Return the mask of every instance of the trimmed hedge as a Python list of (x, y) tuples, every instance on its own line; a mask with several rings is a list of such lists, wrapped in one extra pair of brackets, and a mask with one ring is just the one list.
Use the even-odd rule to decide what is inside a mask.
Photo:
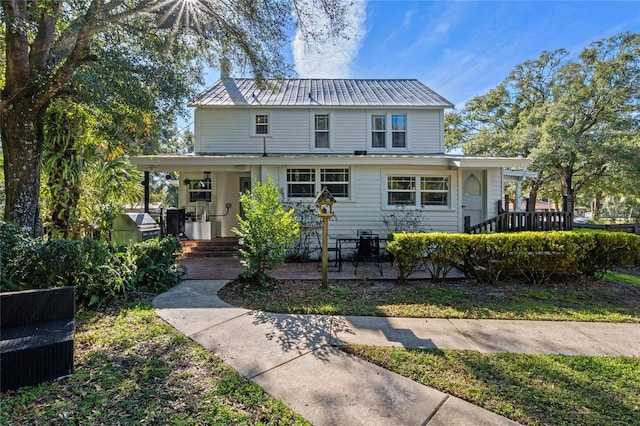
[(495, 283), (505, 274), (518, 274), (534, 285), (546, 282), (554, 275), (576, 277), (582, 275), (601, 277), (608, 270), (614, 267), (630, 265), (640, 254), (640, 236), (626, 233), (599, 231), (551, 231), (547, 232), (531, 232), (486, 234), (408, 233), (393, 234), (392, 239), (388, 244), (387, 251), (391, 254), (400, 281), (405, 281), (412, 273), (421, 268), (427, 268), (436, 280), (445, 280), (450, 271), (455, 268), (461, 269), (466, 275), (484, 283)]
[(179, 283), (184, 275), (184, 268), (176, 262), (175, 258), (181, 247), (178, 238), (153, 239), (132, 245), (114, 245), (88, 238), (77, 240), (31, 238), (20, 233), (14, 225), (0, 222), (0, 291), (10, 291), (67, 286), (75, 286), (77, 303), (86, 305), (99, 305), (125, 295), (129, 292), (141, 289), (156, 292), (163, 291)]

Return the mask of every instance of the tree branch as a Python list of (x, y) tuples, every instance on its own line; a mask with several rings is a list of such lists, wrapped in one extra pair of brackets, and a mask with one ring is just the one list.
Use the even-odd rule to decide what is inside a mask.
[(50, 9), (44, 8), (39, 9), (40, 17), (38, 24), (38, 32), (31, 46), (30, 59), (30, 73), (32, 76), (38, 74), (46, 69), (52, 42), (55, 34), (57, 18), (61, 5), (59, 1), (50, 3)]
[(102, 8), (104, 4), (104, 0), (92, 0), (91, 4), (87, 10), (82, 20), (75, 42), (73, 49), (62, 65), (56, 71), (46, 84), (41, 89), (35, 99), (37, 107), (42, 107), (48, 103), (61, 89), (70, 79), (80, 64), (90, 58), (89, 52), (91, 39), (95, 32)]

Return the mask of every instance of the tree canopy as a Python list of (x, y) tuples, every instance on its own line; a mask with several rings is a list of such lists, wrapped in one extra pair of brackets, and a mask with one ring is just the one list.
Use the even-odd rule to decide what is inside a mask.
[(625, 32), (590, 44), (574, 59), (563, 49), (542, 53), (537, 59), (527, 61), (515, 67), (503, 82), (486, 94), (470, 99), (461, 112), (454, 112), (447, 117), (447, 143), (449, 147), (462, 146), (464, 153), (480, 155), (517, 155), (533, 158), (531, 169), (539, 173), (539, 178), (533, 185), (532, 199), (540, 185), (557, 186), (562, 193), (575, 197), (576, 193), (618, 172), (639, 180), (640, 147), (638, 137), (640, 114), (640, 34)]
[[(5, 218), (27, 228), (34, 234), (41, 232), (39, 196), (44, 120), (48, 105), (57, 97), (70, 97), (93, 108), (99, 108), (111, 114), (102, 126), (125, 145), (144, 152), (153, 151), (153, 139), (162, 136), (160, 123), (171, 120), (184, 104), (184, 99), (201, 79), (203, 66), (223, 60), (259, 78), (290, 74), (290, 70), (282, 49), (295, 25), (309, 40), (340, 34), (344, 26), (344, 7), (341, 0), (235, 0), (231, 1), (189, 0), (2, 0), (0, 42), (6, 54), (0, 64), (3, 69), (3, 86), (0, 101), (0, 135), (3, 147), (6, 188)], [(320, 18), (328, 18), (329, 26), (315, 26)]]

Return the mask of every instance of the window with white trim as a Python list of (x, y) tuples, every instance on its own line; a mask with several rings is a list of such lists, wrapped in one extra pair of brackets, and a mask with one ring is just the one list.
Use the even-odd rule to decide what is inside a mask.
[(394, 148), (406, 148), (407, 115), (405, 114), (392, 114), (391, 116), (392, 130), (391, 128), (392, 134), (391, 133), (392, 146)]
[(315, 169), (309, 168), (294, 168), (290, 169), (287, 169), (287, 194), (289, 198), (306, 198), (313, 197), (316, 193), (316, 176)]
[(387, 176), (387, 206), (424, 207), (448, 207), (451, 199), (450, 190), (450, 176)]
[(291, 168), (286, 171), (287, 179), (287, 198), (313, 198), (319, 193), (323, 186), (327, 186), (327, 188), (335, 198), (348, 198), (350, 190), (350, 173), (349, 168)]
[(449, 206), (449, 177), (421, 177), (420, 192), (421, 206)]
[(320, 189), (324, 186), (326, 186), (330, 193), (337, 198), (349, 198), (349, 168), (328, 168), (326, 169), (320, 169)]
[(408, 206), (415, 205), (415, 196), (416, 192), (415, 177), (411, 176), (389, 176), (387, 182), (387, 204), (391, 206)]
[(407, 130), (407, 113), (386, 113), (384, 114), (371, 114), (371, 140), (370, 144), (372, 149), (405, 149), (408, 147)]
[(253, 131), (253, 135), (258, 136), (267, 136), (270, 134), (269, 125), (269, 114), (263, 113), (258, 114), (254, 114)]
[(386, 147), (386, 114), (375, 114), (371, 116), (371, 146), (374, 148), (382, 148)]
[(315, 140), (315, 148), (330, 148), (329, 129), (329, 114), (315, 114), (314, 118)]

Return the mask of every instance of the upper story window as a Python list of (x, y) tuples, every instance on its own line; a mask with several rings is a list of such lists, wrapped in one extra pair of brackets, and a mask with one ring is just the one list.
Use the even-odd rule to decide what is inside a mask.
[(315, 148), (330, 148), (329, 129), (329, 114), (317, 114), (314, 116), (315, 138)]
[(348, 168), (292, 168), (287, 170), (287, 198), (313, 198), (319, 193), (323, 186), (327, 186), (327, 188), (335, 198), (349, 198), (350, 176), (350, 172)]
[(384, 148), (388, 149), (401, 148), (407, 148), (407, 114), (402, 113), (400, 114), (371, 114), (371, 148)]
[(270, 134), (269, 121), (269, 115), (261, 113), (259, 114), (254, 114), (253, 131), (253, 135), (258, 136), (267, 136)]
[(392, 206), (437, 207), (448, 207), (450, 203), (450, 176), (387, 176), (387, 205)]
[(371, 146), (374, 148), (382, 148), (386, 147), (386, 114), (375, 114), (371, 116)]
[(407, 118), (406, 114), (391, 114), (392, 132), (392, 148), (406, 148), (406, 142)]

